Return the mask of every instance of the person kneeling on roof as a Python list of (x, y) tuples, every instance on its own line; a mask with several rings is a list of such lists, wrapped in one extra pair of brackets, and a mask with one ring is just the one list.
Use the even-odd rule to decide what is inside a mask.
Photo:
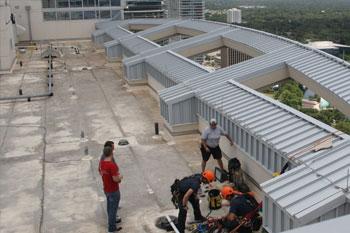
[[(231, 202), (230, 209), (228, 214), (222, 217), (222, 221), (224, 226), (228, 232), (250, 233), (255, 230), (256, 226), (255, 222), (260, 221), (256, 224), (260, 224), (262, 218), (255, 212), (261, 207), (254, 198), (252, 193), (249, 194), (247, 193), (244, 194), (234, 190), (230, 187), (224, 187), (221, 191), (222, 197)], [(260, 228), (261, 224), (257, 227)], [(259, 218), (259, 220), (255, 219)]]
[(178, 201), (179, 209), (178, 219), (178, 223), (177, 227), (180, 233), (184, 233), (188, 207), (187, 203), (190, 202), (193, 208), (194, 212), (195, 220), (201, 221), (206, 221), (207, 219), (201, 215), (199, 200), (197, 193), (200, 187), (201, 183), (207, 184), (213, 182), (215, 177), (214, 173), (210, 169), (201, 174), (197, 174), (187, 177), (183, 178), (179, 183), (179, 197)]

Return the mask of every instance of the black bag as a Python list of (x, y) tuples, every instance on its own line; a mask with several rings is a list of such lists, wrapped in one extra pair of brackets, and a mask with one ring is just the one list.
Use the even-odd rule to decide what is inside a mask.
[(252, 230), (254, 231), (258, 231), (262, 225), (262, 218), (259, 214), (255, 214), (252, 218), (251, 220), (252, 224)]
[(173, 184), (170, 187), (170, 189), (172, 196), (171, 200), (177, 210), (178, 207), (178, 201), (180, 193), (180, 189), (179, 185), (180, 181), (179, 179), (175, 179)]

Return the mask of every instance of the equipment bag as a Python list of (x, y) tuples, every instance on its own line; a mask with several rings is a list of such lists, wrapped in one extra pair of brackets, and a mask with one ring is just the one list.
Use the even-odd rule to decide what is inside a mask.
[(215, 209), (220, 209), (221, 207), (221, 198), (220, 191), (216, 189), (213, 189), (208, 192), (208, 196), (209, 208), (212, 209), (217, 210)]

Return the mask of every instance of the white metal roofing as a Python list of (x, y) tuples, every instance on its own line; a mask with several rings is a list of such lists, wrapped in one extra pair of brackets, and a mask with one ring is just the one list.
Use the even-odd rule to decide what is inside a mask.
[(218, 83), (228, 81), (226, 80), (234, 79), (235, 81), (242, 82), (259, 75), (267, 73), (285, 66), (285, 60), (290, 59), (301, 56), (310, 52), (299, 47), (295, 45), (290, 45), (282, 49), (266, 54), (262, 55), (240, 63), (225, 68), (198, 78), (192, 79), (186, 82), (186, 85), (190, 87), (195, 90), (204, 88), (209, 87)]
[(307, 223), (338, 206), (350, 201), (349, 190), (349, 180), (348, 172), (350, 168), (350, 140), (343, 140), (334, 142), (333, 148), (318, 152), (307, 152), (308, 156), (307, 160), (301, 156), (295, 158), (300, 165), (287, 173), (266, 182), (261, 185), (264, 193), (273, 200), (290, 216), (297, 220), (302, 224)]
[(272, 34), (267, 33), (259, 31), (255, 31), (251, 29), (241, 28), (240, 29), (233, 32), (230, 32), (222, 35), (222, 37), (231, 40), (244, 44), (250, 47), (262, 52), (263, 53), (268, 53), (287, 46), (294, 44), (293, 42)]
[(210, 69), (208, 69), (189, 59), (183, 59), (183, 57), (171, 51), (167, 51), (156, 55), (147, 57), (146, 59), (146, 63), (152, 66), (175, 82), (180, 83), (186, 80), (190, 77), (194, 77), (212, 72)]
[(314, 50), (313, 52), (306, 55), (298, 57), (298, 58), (291, 61), (286, 61), (287, 65), (297, 70), (305, 75), (322, 86), (326, 88), (336, 95), (341, 99), (343, 99), (346, 103), (350, 104), (350, 64), (343, 61), (343, 60), (330, 56), (323, 52)]
[(117, 39), (121, 38), (125, 36), (132, 35), (133, 33), (119, 26), (115, 27), (114, 27), (107, 30), (102, 30), (108, 35), (115, 40), (116, 39)]
[(328, 233), (336, 231), (338, 233), (348, 233), (349, 231), (350, 215), (346, 215), (346, 216), (339, 217), (334, 219), (328, 220), (320, 223), (314, 224), (309, 225), (298, 228), (292, 230), (284, 231), (284, 233)]
[[(217, 109), (232, 120), (237, 122), (245, 128), (249, 129), (250, 133), (266, 142), (275, 149), (288, 157), (319, 140), (331, 133), (335, 131), (335, 129), (316, 120), (298, 111), (249, 88), (233, 80), (228, 81), (216, 85), (212, 85), (208, 88), (197, 90), (196, 95), (198, 99), (207, 103)], [(341, 136), (337, 139), (345, 137)]]
[(135, 36), (137, 37), (133, 37), (120, 41), (120, 44), (124, 47), (131, 51), (134, 54), (138, 54), (143, 51), (147, 51), (152, 49), (160, 47), (161, 46), (151, 41), (140, 36)]

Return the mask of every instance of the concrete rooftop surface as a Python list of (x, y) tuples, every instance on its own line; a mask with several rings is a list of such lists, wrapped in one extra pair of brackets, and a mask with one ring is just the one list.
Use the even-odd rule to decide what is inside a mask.
[[(107, 232), (107, 217), (105, 196), (103, 192), (102, 180), (97, 169), (104, 142), (109, 139), (116, 143), (114, 155), (124, 179), (120, 185), (121, 199), (118, 215), (122, 217), (122, 232), (166, 232), (155, 227), (156, 219), (167, 214), (177, 216), (178, 212), (171, 203), (170, 186), (175, 178), (180, 178), (193, 173), (199, 173), (201, 160), (198, 141), (169, 143), (154, 135), (154, 123), (158, 121), (161, 132), (162, 126), (157, 100), (145, 89), (130, 90), (125, 87), (120, 62), (108, 62), (105, 58), (103, 51), (95, 51), (91, 41), (59, 41), (60, 46), (78, 46), (81, 54), (75, 54), (74, 50), (69, 47), (62, 49), (64, 56), (53, 60), (53, 97), (33, 98), (29, 103), (26, 99), (0, 101), (0, 232), (75, 232)], [(48, 85), (48, 58), (41, 58), (41, 50), (27, 50), (25, 54), (19, 54), (13, 73), (0, 75), (0, 97), (17, 96), (21, 88), (24, 95), (47, 93)], [(211, 213), (212, 216), (220, 217), (229, 210), (227, 206)], [(209, 212), (207, 199), (203, 198), (201, 207), (204, 217)], [(217, 162), (210, 158), (206, 168), (214, 170)], [(117, 146), (119, 139), (127, 139), (130, 144), (126, 146)], [(190, 206), (187, 220), (193, 219), (193, 214)], [(23, 67), (19, 66), (19, 61), (23, 61)]]

